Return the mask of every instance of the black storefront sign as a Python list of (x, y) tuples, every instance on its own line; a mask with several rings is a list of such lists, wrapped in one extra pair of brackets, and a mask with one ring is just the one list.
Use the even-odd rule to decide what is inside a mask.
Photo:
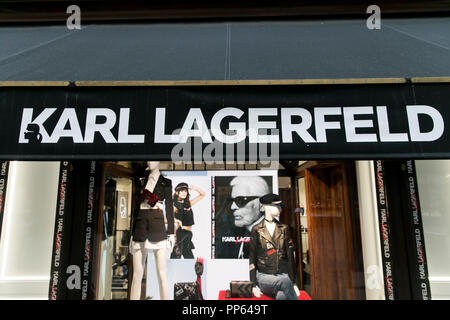
[(0, 161), (0, 239), (1, 237), (2, 227), (4, 214), (5, 206), (6, 195), (8, 178), (9, 165), (9, 161)]
[[(450, 142), (448, 130), (450, 115), (450, 83), (402, 84), (293, 85), (217, 86), (84, 87), (0, 88), (0, 134), (2, 138), (0, 157), (7, 160), (24, 159), (59, 159), (174, 160), (174, 150), (183, 150), (178, 155), (188, 155), (183, 160), (205, 160), (209, 157), (213, 159), (218, 150), (210, 146), (217, 142), (225, 157), (240, 160), (240, 156), (248, 160), (255, 156), (259, 159), (275, 156), (281, 159), (335, 159), (450, 158)], [(201, 141), (201, 149), (192, 150), (194, 141)], [(236, 147), (234, 154), (227, 154), (230, 144)], [(262, 153), (262, 144), (267, 150)]]

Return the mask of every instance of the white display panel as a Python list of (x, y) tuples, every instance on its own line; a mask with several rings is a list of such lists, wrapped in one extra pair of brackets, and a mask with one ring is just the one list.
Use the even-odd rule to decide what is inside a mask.
[[(224, 207), (216, 203), (217, 199), (225, 201), (231, 196), (235, 197), (241, 195), (250, 187), (252, 195), (259, 197), (270, 192), (278, 193), (278, 178), (276, 170), (260, 170), (230, 171), (172, 171), (162, 172), (163, 175), (172, 181), (173, 191), (180, 182), (184, 182), (191, 186), (196, 186), (205, 192), (206, 196), (194, 205), (192, 207), (195, 223), (192, 227), (193, 236), (192, 241), (195, 247), (193, 253), (195, 258), (199, 257), (204, 259), (204, 272), (202, 278), (202, 289), (204, 298), (210, 300), (218, 299), (219, 291), (229, 289), (230, 282), (234, 280), (249, 280), (249, 261), (247, 256), (238, 259), (238, 255), (233, 259), (224, 254), (217, 256), (213, 248), (218, 230), (214, 221), (219, 206)], [(176, 282), (192, 282), (196, 280), (194, 268), (195, 259), (179, 259), (171, 258), (168, 250), (167, 255), (167, 277), (169, 289), (169, 299), (173, 299), (173, 287)], [(147, 272), (147, 289), (146, 296), (157, 300), (160, 296), (156, 274), (154, 254), (150, 251), (148, 255)], [(241, 177), (238, 182), (250, 183), (247, 189), (241, 186), (233, 191), (229, 184), (236, 177)], [(243, 237), (229, 233), (224, 239), (234, 238), (238, 240)], [(233, 207), (227, 206), (227, 215), (233, 218)], [(196, 191), (191, 191), (191, 199), (197, 195)], [(218, 184), (223, 184), (219, 191)], [(264, 184), (258, 188), (257, 183)], [(261, 190), (260, 196), (256, 190)], [(223, 224), (222, 229), (227, 226), (227, 224)], [(240, 249), (238, 243), (236, 249)], [(231, 230), (233, 226), (229, 225)]]
[(425, 246), (427, 258), (429, 278), (432, 299), (450, 299), (450, 196), (450, 160), (422, 160), (415, 161), (416, 167), (420, 205), (422, 214), (422, 220), (425, 239)]
[(364, 268), (365, 290), (367, 300), (385, 300), (383, 273), (382, 256), (379, 229), (377, 201), (376, 198), (376, 185), (374, 173), (374, 165), (373, 161), (356, 161), (356, 171), (358, 194), (359, 211)]
[(8, 182), (3, 223), (0, 244), (0, 299), (47, 299), (49, 287), (53, 234), (55, 219), (59, 171), (60, 162), (21, 162), (11, 161), (9, 169)]

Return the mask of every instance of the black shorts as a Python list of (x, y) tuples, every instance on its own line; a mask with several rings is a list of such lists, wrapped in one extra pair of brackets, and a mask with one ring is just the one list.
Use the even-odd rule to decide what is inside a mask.
[(167, 239), (167, 233), (165, 224), (164, 219), (164, 214), (162, 210), (154, 209), (141, 209), (137, 215), (134, 227), (133, 234), (133, 241), (138, 242), (145, 242), (147, 239), (151, 242), (156, 242), (161, 241)]

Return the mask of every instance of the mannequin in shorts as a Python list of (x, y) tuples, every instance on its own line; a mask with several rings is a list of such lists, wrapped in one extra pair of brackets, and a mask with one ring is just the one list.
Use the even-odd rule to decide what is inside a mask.
[[(130, 244), (130, 251), (133, 256), (133, 276), (130, 295), (130, 300), (139, 300), (141, 295), (141, 284), (147, 257), (149, 251), (153, 251), (155, 257), (156, 269), (161, 300), (168, 300), (168, 288), (166, 270), (167, 250), (172, 251), (175, 241), (172, 190), (171, 181), (160, 174), (159, 167), (159, 162), (149, 161), (147, 170), (149, 171), (148, 177), (144, 188), (141, 193), (141, 199), (139, 211), (133, 224), (132, 237)], [(167, 221), (167, 231), (165, 225), (165, 218)]]

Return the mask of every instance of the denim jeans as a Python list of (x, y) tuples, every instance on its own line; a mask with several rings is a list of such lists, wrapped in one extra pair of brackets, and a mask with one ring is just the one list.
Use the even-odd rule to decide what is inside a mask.
[(269, 274), (261, 273), (257, 271), (256, 274), (257, 285), (265, 295), (269, 296), (278, 300), (299, 300), (296, 294), (292, 283), (289, 277), (286, 273), (278, 274)]

